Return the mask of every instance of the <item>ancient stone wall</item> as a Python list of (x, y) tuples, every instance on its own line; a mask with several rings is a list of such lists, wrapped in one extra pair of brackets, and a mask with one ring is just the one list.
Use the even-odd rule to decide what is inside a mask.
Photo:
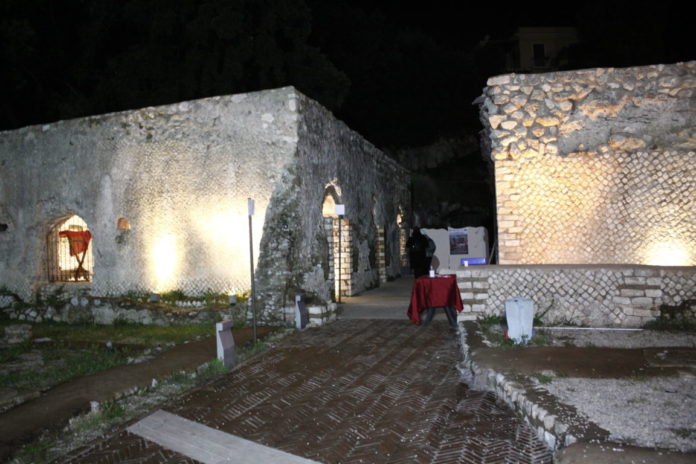
[[(324, 192), (328, 185), (340, 187), (351, 226), (351, 291), (356, 292), (379, 284), (376, 228), (385, 227), (390, 263), (398, 263), (397, 210), (408, 217), (410, 210), (408, 173), (315, 102), (290, 87), (259, 92), (211, 98), (158, 107), (59, 122), (0, 133), (0, 273), (0, 287), (26, 300), (50, 286), (46, 274), (47, 234), (53, 222), (74, 213), (85, 221), (91, 233), (94, 269), (92, 282), (55, 284), (97, 297), (179, 290), (190, 296), (211, 292), (238, 292), (250, 288), (248, 197), (255, 199), (255, 213), (252, 218), (254, 254), (258, 289), (257, 309), (282, 318), (282, 308), (293, 304), (297, 292), (315, 297), (314, 304), (331, 302), (332, 290), (328, 277), (328, 245), (321, 209)], [(395, 276), (400, 269), (393, 265), (386, 270), (388, 276)]]
[[(342, 293), (351, 295), (379, 285), (378, 230), (384, 229), (385, 253), (389, 255), (389, 265), (385, 267), (386, 278), (392, 278), (400, 274), (399, 258), (400, 254), (397, 215), (410, 216), (410, 177), (408, 172), (343, 123), (335, 119), (327, 110), (308, 98), (299, 95), (297, 102), (299, 114), (297, 156), (273, 194), (262, 245), (263, 253), (259, 262), (259, 286), (267, 307), (273, 310), (294, 304), (294, 295), (301, 290), (320, 300), (329, 301), (333, 298), (334, 288), (326, 283), (333, 280), (330, 248), (336, 240), (325, 231), (322, 207), (327, 188), (339, 195), (335, 202), (345, 204), (345, 226), (342, 232), (342, 248), (350, 242), (350, 250), (343, 249), (341, 265)], [(289, 273), (295, 274), (290, 280), (283, 277)]]
[[(10, 226), (0, 242), (0, 282), (21, 295), (30, 295), (47, 283), (45, 269), (47, 228), (59, 217), (75, 213), (85, 220), (93, 237), (94, 277), (89, 286), (94, 295), (117, 295), (132, 291), (165, 292), (176, 288), (193, 295), (211, 289), (221, 292), (249, 287), (247, 197), (255, 197), (257, 213), (254, 217), (257, 251), (271, 190), (296, 152), (296, 113), (288, 108), (292, 88), (272, 91), (213, 98), (29, 127), (0, 134), (0, 158), (3, 164), (0, 201)], [(118, 229), (118, 218), (128, 219), (131, 229)]]
[(499, 257), (500, 264), (591, 263), (623, 263), (677, 265), (696, 265), (696, 62), (619, 69), (594, 69), (543, 74), (506, 75), (490, 78), (480, 101), (485, 143), (495, 163)]
[(597, 327), (607, 326), (638, 327), (660, 316), (660, 305), (677, 306), (688, 300), (696, 300), (696, 267), (620, 266), (586, 266), (580, 265), (502, 266), (478, 266), (465, 270), (457, 271), (457, 280), (464, 307), (460, 317), (473, 319), (483, 316), (500, 316), (504, 314), (505, 301), (516, 297), (531, 298), (534, 302), (536, 316), (541, 316), (545, 325), (562, 325), (573, 324)]

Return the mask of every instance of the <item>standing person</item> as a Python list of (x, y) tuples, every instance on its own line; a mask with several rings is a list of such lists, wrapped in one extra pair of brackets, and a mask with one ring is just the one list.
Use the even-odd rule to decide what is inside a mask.
[(428, 273), (429, 269), (427, 264), (428, 262), (426, 255), (428, 244), (427, 238), (421, 233), (419, 227), (414, 227), (411, 235), (405, 244), (409, 254), (410, 265), (414, 273), (414, 278), (417, 278)]
[(425, 266), (427, 271), (432, 267), (432, 263), (433, 259), (436, 249), (436, 245), (434, 241), (426, 233), (422, 233), (427, 242), (426, 253), (426, 262)]

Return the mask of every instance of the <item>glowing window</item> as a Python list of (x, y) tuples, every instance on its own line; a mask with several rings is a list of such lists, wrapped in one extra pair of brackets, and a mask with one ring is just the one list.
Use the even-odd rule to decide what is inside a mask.
[(92, 246), (92, 235), (85, 221), (75, 214), (58, 220), (48, 233), (47, 240), (47, 266), (48, 280), (52, 282), (88, 282), (92, 280), (93, 269)]
[(125, 217), (120, 217), (117, 222), (117, 229), (127, 230), (131, 229), (128, 219), (124, 218)]

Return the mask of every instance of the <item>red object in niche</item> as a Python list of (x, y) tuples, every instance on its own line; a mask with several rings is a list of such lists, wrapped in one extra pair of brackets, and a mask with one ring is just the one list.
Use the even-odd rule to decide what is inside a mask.
[(413, 284), (411, 298), (407, 314), (410, 320), (415, 324), (420, 325), (421, 321), (420, 313), (427, 308), (442, 307), (451, 307), (461, 312), (463, 308), (459, 289), (457, 285), (455, 275), (443, 275), (432, 278), (427, 276), (423, 276), (416, 279)]
[(85, 253), (88, 247), (92, 237), (91, 231), (74, 231), (66, 230), (59, 232), (59, 236), (67, 238), (69, 242), (70, 252), (70, 256), (75, 256), (82, 253)]

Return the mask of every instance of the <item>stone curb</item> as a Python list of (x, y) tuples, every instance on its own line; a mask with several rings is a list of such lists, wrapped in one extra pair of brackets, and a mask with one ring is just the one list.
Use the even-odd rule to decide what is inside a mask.
[(577, 442), (579, 438), (569, 432), (570, 426), (529, 398), (525, 387), (493, 369), (481, 367), (472, 359), (472, 351), (469, 343), (476, 344), (476, 340), (466, 340), (474, 338), (478, 325), (474, 322), (459, 323), (460, 348), (464, 359), (457, 367), (464, 382), (475, 388), (493, 392), (534, 428), (539, 439), (554, 451)]

